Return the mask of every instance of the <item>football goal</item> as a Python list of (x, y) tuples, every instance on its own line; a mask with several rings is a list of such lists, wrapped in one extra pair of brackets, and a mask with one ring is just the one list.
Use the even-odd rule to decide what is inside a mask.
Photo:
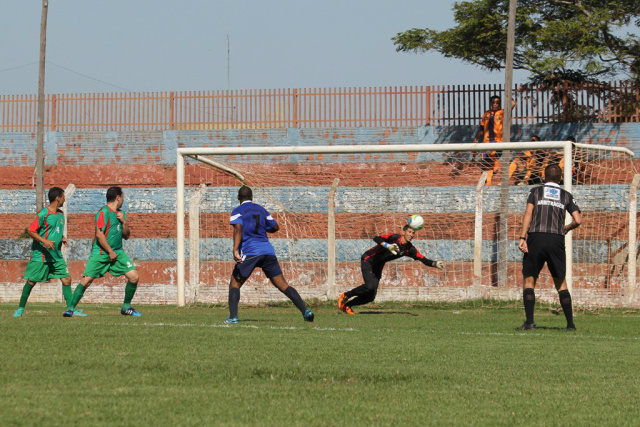
[[(229, 279), (233, 266), (230, 212), (238, 205), (237, 192), (242, 184), (252, 187), (255, 201), (268, 209), (281, 226), (279, 232), (269, 236), (288, 281), (306, 298), (331, 299), (362, 282), (359, 257), (374, 244), (373, 236), (400, 232), (410, 214), (420, 214), (426, 222), (412, 243), (428, 258), (445, 262), (445, 271), (428, 268), (406, 257), (385, 266), (377, 300), (422, 301), (456, 301), (470, 299), (518, 300), (521, 296), (521, 254), (517, 248), (522, 216), (531, 187), (543, 183), (545, 167), (556, 162), (563, 170), (563, 187), (574, 194), (583, 216), (583, 225), (566, 236), (568, 281), (577, 304), (600, 306), (638, 305), (636, 278), (637, 229), (636, 225), (638, 176), (632, 154), (627, 148), (573, 143), (566, 141), (487, 144), (436, 144), (206, 147), (178, 148), (177, 158), (177, 305), (226, 302)], [(243, 288), (243, 301), (260, 302), (280, 301), (281, 295), (258, 270)], [(540, 299), (554, 300), (556, 294), (546, 267), (538, 282)]]

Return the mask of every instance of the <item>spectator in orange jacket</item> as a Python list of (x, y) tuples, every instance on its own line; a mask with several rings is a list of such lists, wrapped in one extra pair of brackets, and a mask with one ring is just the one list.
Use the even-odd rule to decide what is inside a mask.
[[(483, 114), (477, 134), (473, 141), (475, 144), (481, 140), (485, 143), (503, 142), (503, 134), (504, 110), (501, 106), (501, 98), (495, 95), (490, 98), (490, 109)], [(481, 169), (487, 172), (487, 185), (491, 185), (494, 173), (499, 169), (500, 164), (496, 151), (489, 151), (487, 152), (482, 152), (480, 161)], [(516, 105), (515, 101), (512, 101), (512, 109)]]

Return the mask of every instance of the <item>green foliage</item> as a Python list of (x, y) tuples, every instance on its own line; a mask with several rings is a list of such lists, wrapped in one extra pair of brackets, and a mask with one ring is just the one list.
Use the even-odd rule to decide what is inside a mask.
[[(624, 72), (632, 79), (640, 79), (640, 38), (636, 29), (640, 22), (640, 2), (636, 0), (587, 0), (583, 1), (547, 0), (519, 0), (518, 4), (515, 30), (516, 42), (514, 57), (514, 68), (530, 71), (533, 79), (555, 79), (580, 75), (583, 81), (590, 81)], [(392, 39), (398, 52), (418, 52), (437, 51), (446, 57), (457, 58), (491, 71), (498, 70), (504, 67), (507, 38), (507, 24), (509, 0), (472, 0), (455, 3), (453, 9), (456, 26), (443, 31), (416, 28), (399, 33)]]
[(632, 82), (620, 82), (619, 86), (610, 83), (591, 80), (585, 72), (570, 70), (564, 70), (552, 76), (546, 77), (539, 76), (531, 78), (530, 84), (523, 85), (519, 88), (520, 94), (524, 98), (528, 97), (529, 93), (544, 92), (548, 94), (548, 102), (556, 108), (558, 113), (551, 121), (556, 122), (600, 122), (604, 116), (609, 123), (626, 122), (633, 122), (638, 113), (640, 88), (640, 81)]
[(291, 303), (278, 307), (240, 307), (241, 324), (226, 327), (221, 321), (228, 315), (225, 307), (193, 307), (181, 309), (167, 306), (138, 307), (145, 315), (137, 319), (121, 316), (117, 306), (83, 306), (89, 317), (62, 319), (62, 304), (28, 304), (23, 318), (11, 318), (15, 304), (0, 304), (0, 355), (0, 409), (3, 425), (10, 426), (223, 426), (547, 426), (580, 425), (626, 426), (638, 425), (638, 409), (634, 398), (640, 391), (637, 375), (639, 369), (637, 313), (612, 310), (577, 313), (575, 334), (564, 330), (564, 316), (548, 306), (536, 308), (537, 331), (516, 332), (524, 317), (520, 302), (479, 301), (462, 303), (380, 304), (363, 307), (356, 316), (343, 315), (332, 305), (313, 306), (317, 314), (315, 323), (306, 325)]

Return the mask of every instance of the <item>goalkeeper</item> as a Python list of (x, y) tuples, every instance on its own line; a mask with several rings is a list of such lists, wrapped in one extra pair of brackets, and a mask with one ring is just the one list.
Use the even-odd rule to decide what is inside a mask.
[(361, 269), (364, 280), (364, 284), (341, 294), (338, 300), (338, 308), (344, 312), (351, 315), (355, 314), (352, 307), (369, 303), (374, 301), (376, 296), (383, 269), (387, 262), (406, 256), (419, 261), (427, 266), (444, 270), (444, 263), (440, 261), (434, 261), (425, 257), (413, 246), (411, 242), (415, 236), (416, 231), (405, 225), (402, 234), (389, 234), (373, 237), (376, 245), (365, 252), (361, 258)]

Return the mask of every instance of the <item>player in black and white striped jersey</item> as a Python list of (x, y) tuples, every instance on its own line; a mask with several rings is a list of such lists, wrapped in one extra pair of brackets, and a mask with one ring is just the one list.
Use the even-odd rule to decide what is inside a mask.
[[(553, 279), (567, 323), (567, 330), (576, 330), (573, 320), (571, 296), (565, 279), (566, 273), (566, 256), (564, 238), (566, 233), (580, 226), (582, 221), (580, 211), (571, 193), (561, 188), (559, 184), (562, 177), (562, 170), (558, 164), (552, 164), (545, 169), (545, 185), (532, 188), (527, 199), (526, 209), (523, 216), (521, 237), (518, 246), (524, 254), (523, 261), (523, 297), (526, 320), (519, 330), (535, 330), (534, 315), (535, 295), (534, 288), (540, 272), (546, 261)], [(566, 211), (572, 216), (572, 223), (565, 225)]]

